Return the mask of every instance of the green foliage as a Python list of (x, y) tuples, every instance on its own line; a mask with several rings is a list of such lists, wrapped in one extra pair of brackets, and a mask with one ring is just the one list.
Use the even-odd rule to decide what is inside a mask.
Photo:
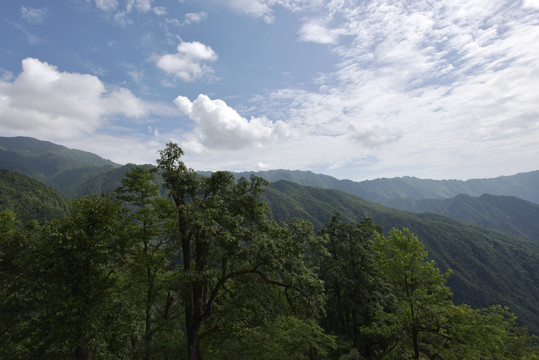
[(0, 169), (0, 211), (9, 209), (16, 213), (19, 220), (25, 222), (35, 220), (42, 224), (46, 221), (61, 217), (67, 213), (67, 204), (61, 195), (51, 188), (35, 180), (23, 175)]
[(387, 340), (386, 346), (380, 349), (378, 356), (384, 359), (401, 359), (405, 358), (422, 359), (533, 359), (537, 354), (537, 344), (526, 333), (526, 329), (515, 328), (515, 316), (501, 306), (475, 310), (466, 305), (455, 306), (451, 300), (451, 292), (446, 283), (449, 273), (441, 274), (433, 262), (426, 260), (427, 254), (419, 240), (407, 230), (401, 231), (393, 229), (386, 238), (378, 233), (372, 241), (371, 248), (377, 258), (376, 265), (380, 270), (384, 278), (391, 286), (395, 302), (386, 308), (380, 306), (373, 325), (364, 328), (365, 333), (379, 335)]
[[(538, 247), (533, 243), (430, 214), (420, 216), (389, 209), (339, 192), (280, 182), (267, 189), (265, 181), (256, 177), (235, 179), (231, 173), (218, 172), (204, 178), (181, 162), (182, 149), (169, 142), (158, 160), (158, 168), (128, 166), (111, 171), (99, 167), (95, 169), (96, 182), (87, 181), (90, 172), (76, 166), (49, 168), (51, 179), (67, 184), (61, 174), (70, 174), (81, 181), (71, 187), (101, 192), (105, 187), (118, 186), (115, 196), (95, 195), (73, 201), (67, 215), (39, 226), (35, 221), (22, 226), (12, 210), (0, 211), (0, 359), (165, 359), (169, 358), (212, 359), (250, 358), (265, 359), (400, 359), (404, 358), (445, 359), (537, 359), (537, 341), (518, 326), (516, 317), (503, 306), (475, 307), (497, 303), (507, 304), (532, 326), (537, 320)], [(424, 245), (409, 231), (394, 230), (384, 235), (372, 219), (387, 228), (407, 226), (422, 238)], [(32, 148), (31, 156), (53, 159), (63, 154), (48, 154)], [(170, 199), (160, 197), (158, 183), (164, 183)], [(442, 274), (431, 258), (444, 269), (452, 268), (455, 275)], [(459, 303), (468, 302), (474, 306), (453, 304), (450, 284)], [(12, 149), (17, 156), (26, 156)], [(260, 200), (269, 200), (269, 207)]]
[(290, 307), (299, 316), (314, 317), (322, 310), (322, 282), (317, 279), (315, 268), (309, 266), (310, 257), (319, 240), (314, 236), (312, 226), (299, 219), (281, 227), (267, 219), (267, 208), (259, 199), (266, 181), (252, 176), (250, 182), (243, 178), (237, 180), (228, 172), (217, 172), (206, 178), (201, 177), (192, 170), (187, 168), (180, 159), (184, 152), (175, 144), (170, 143), (160, 152), (161, 157), (157, 162), (166, 186), (177, 210), (177, 241), (181, 250), (179, 257), (182, 264), (178, 282), (178, 291), (182, 296), (185, 312), (188, 359), (198, 359), (201, 355), (201, 330), (215, 318), (217, 308), (224, 305), (229, 297), (230, 285), (235, 279), (247, 277), (258, 279), (254, 284), (281, 287)]
[(31, 324), (36, 330), (31, 336), (33, 347), (32, 358), (73, 358), (79, 359), (98, 358), (124, 358), (128, 356), (131, 334), (127, 326), (130, 322), (131, 312), (127, 299), (122, 296), (117, 287), (117, 270), (121, 263), (121, 253), (127, 242), (127, 219), (123, 210), (118, 202), (106, 196), (92, 196), (76, 200), (70, 205), (70, 215), (60, 220), (45, 225), (42, 231), (40, 240), (36, 247), (35, 257), (31, 274), (35, 279), (32, 284), (36, 303), (36, 312)]
[(26, 228), (21, 228), (14, 213), (9, 210), (5, 210), (0, 213), (0, 347), (1, 351), (0, 358), (5, 359), (22, 359), (30, 357), (28, 349), (32, 345), (27, 335), (33, 331), (30, 323), (31, 317), (31, 293), (28, 289), (27, 284), (28, 280), (32, 278), (27, 265), (32, 263), (32, 239), (38, 230), (36, 223), (28, 223)]
[(380, 307), (377, 317), (374, 333), (389, 339), (393, 344), (389, 347), (390, 353), (397, 354), (389, 358), (408, 358), (419, 359), (422, 353), (431, 356), (438, 353), (438, 347), (442, 347), (446, 340), (446, 331), (443, 316), (445, 308), (452, 305), (451, 299), (452, 294), (446, 283), (449, 273), (441, 274), (432, 261), (426, 261), (427, 254), (422, 243), (405, 228), (404, 232), (393, 229), (386, 238), (378, 233), (372, 241), (371, 248), (376, 257), (376, 264), (387, 283), (391, 285), (391, 292), (397, 301), (389, 307), (390, 313)]
[(166, 327), (167, 323), (174, 318), (173, 311), (177, 311), (176, 306), (171, 308), (169, 288), (172, 269), (169, 259), (171, 255), (170, 242), (170, 236), (175, 227), (172, 221), (174, 213), (174, 209), (171, 203), (159, 197), (158, 185), (154, 184), (154, 173), (142, 167), (133, 167), (122, 181), (122, 185), (116, 191), (118, 199), (122, 200), (130, 210), (131, 225), (130, 230), (130, 240), (123, 255), (124, 261), (121, 276), (128, 297), (141, 316), (139, 322), (143, 336), (140, 342), (135, 345), (135, 352), (148, 359), (153, 352), (155, 344), (160, 342), (160, 332), (165, 330), (171, 331), (170, 326)]
[(528, 326), (533, 333), (539, 333), (539, 300), (536, 295), (539, 291), (539, 246), (536, 242), (511, 236), (433, 214), (413, 214), (388, 208), (339, 191), (306, 187), (284, 181), (271, 184), (265, 195), (272, 217), (280, 221), (287, 221), (292, 216), (300, 216), (312, 222), (317, 230), (337, 212), (343, 221), (358, 222), (366, 217), (371, 218), (384, 228), (408, 228), (421, 239), (429, 253), (429, 259), (434, 260), (442, 270), (452, 269), (453, 273), (448, 283), (453, 291), (455, 303), (466, 303), (474, 307), (486, 307), (497, 304), (508, 306), (518, 315), (519, 323)]
[[(72, 198), (73, 192), (70, 188), (84, 179), (89, 178), (96, 174), (111, 170), (119, 165), (101, 158), (94, 154), (78, 150), (71, 149), (48, 142), (25, 137), (10, 138), (6, 137), (0, 137), (0, 168), (26, 175), (42, 182), (61, 192), (64, 196)], [(91, 193), (90, 191), (79, 195), (83, 196)]]
[(530, 202), (511, 196), (497, 196), (484, 194), (479, 197), (473, 197), (466, 195), (459, 195), (450, 199), (426, 199), (414, 201), (413, 206), (402, 208), (408, 210), (416, 212), (429, 212), (476, 224), (485, 227), (501, 231), (518, 236), (525, 237), (539, 242), (539, 224), (537, 220), (539, 217), (539, 205), (535, 203)]
[(378, 305), (388, 302), (389, 288), (385, 285), (380, 272), (376, 269), (374, 254), (369, 248), (369, 243), (377, 231), (381, 231), (380, 227), (373, 224), (372, 219), (367, 218), (358, 223), (344, 223), (338, 214), (319, 232), (328, 239), (326, 246), (327, 252), (321, 259), (320, 277), (324, 280), (327, 299), (326, 314), (321, 323), (328, 332), (338, 335), (344, 349), (338, 353), (348, 352), (351, 346), (357, 349), (365, 356), (373, 355), (373, 345), (377, 340), (361, 332), (362, 327), (370, 325), (374, 319)]

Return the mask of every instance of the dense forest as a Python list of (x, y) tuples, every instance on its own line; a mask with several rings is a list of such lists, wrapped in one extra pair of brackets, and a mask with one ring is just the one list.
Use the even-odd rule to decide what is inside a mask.
[[(32, 221), (8, 206), (0, 214), (0, 359), (416, 359), (536, 359), (539, 352), (537, 338), (518, 325), (512, 310), (500, 305), (478, 307), (452, 300), (450, 265), (443, 271), (429, 258), (423, 242), (404, 225), (396, 229), (381, 228), (386, 215), (378, 217), (375, 209), (360, 219), (351, 219), (349, 214), (328, 213), (327, 205), (318, 207), (314, 199), (323, 195), (338, 198), (338, 193), (326, 193), (310, 198), (314, 189), (299, 188), (287, 204), (276, 200), (291, 183), (282, 183), (269, 187), (264, 179), (254, 176), (237, 179), (229, 172), (217, 172), (204, 176), (188, 168), (181, 160), (183, 151), (171, 142), (160, 153), (156, 168), (132, 166), (113, 193), (94, 194), (72, 200), (66, 213), (56, 213), (55, 218)], [(294, 213), (304, 211), (299, 204), (306, 201), (321, 215), (308, 221)], [(484, 243), (514, 252), (519, 240), (507, 245), (504, 239)], [(273, 199), (271, 208), (264, 200)]]

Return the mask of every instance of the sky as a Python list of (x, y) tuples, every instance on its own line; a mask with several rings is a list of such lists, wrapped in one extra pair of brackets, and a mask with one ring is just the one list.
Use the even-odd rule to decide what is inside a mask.
[(54, 0), (12, 0), (0, 2), (0, 136), (28, 136), (95, 153), (118, 163), (155, 164), (159, 151), (171, 140), (185, 151), (184, 163), (195, 170), (257, 171), (275, 169), (306, 170), (357, 181), (386, 177), (411, 176), (434, 179), (488, 178), (539, 169), (539, 0), (354, 0)]

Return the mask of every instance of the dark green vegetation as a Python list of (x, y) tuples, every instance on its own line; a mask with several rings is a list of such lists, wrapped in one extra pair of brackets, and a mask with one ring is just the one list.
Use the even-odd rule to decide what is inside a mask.
[[(235, 178), (248, 177), (252, 174), (272, 182), (283, 180), (314, 187), (340, 190), (389, 207), (418, 213), (431, 212), (520, 236), (538, 240), (537, 233), (536, 209), (530, 209), (530, 204), (508, 200), (505, 196), (516, 197), (539, 204), (539, 171), (488, 179), (475, 179), (466, 181), (452, 180), (424, 180), (412, 177), (408, 177), (355, 182), (348, 180), (339, 180), (330, 176), (304, 171), (272, 170), (270, 171), (235, 173)], [(122, 166), (103, 159), (91, 153), (70, 149), (47, 142), (25, 137), (10, 138), (0, 137), (0, 167), (35, 178), (59, 191), (68, 199), (78, 198), (88, 194), (110, 192), (120, 185), (120, 181), (134, 165), (130, 164)], [(486, 193), (503, 197), (497, 199), (489, 198), (469, 199)], [(201, 175), (209, 176), (210, 172), (200, 172)], [(470, 197), (458, 196), (464, 193)]]
[(36, 180), (23, 175), (0, 169), (0, 211), (9, 209), (14, 211), (17, 215), (20, 221), (25, 222), (32, 220), (36, 220), (40, 223), (57, 218), (67, 214), (67, 204), (64, 199), (58, 192)]
[(419, 215), (392, 209), (357, 198), (340, 191), (306, 187), (284, 181), (272, 183), (265, 195), (274, 218), (281, 222), (296, 217), (300, 217), (312, 222), (317, 229), (322, 228), (326, 220), (339, 211), (343, 220), (356, 222), (366, 217), (373, 219), (387, 230), (394, 228), (408, 228), (420, 238), (429, 252), (429, 258), (434, 259), (441, 269), (452, 269), (453, 273), (449, 283), (455, 294), (455, 302), (460, 303), (467, 303), (474, 306), (487, 306), (495, 304), (502, 304), (510, 306), (512, 310), (519, 314), (519, 318), (538, 334), (539, 330), (539, 300), (536, 295), (539, 291), (539, 246), (537, 242), (511, 236), (433, 214)]
[[(472, 359), (535, 359), (538, 350), (536, 339), (515, 325), (515, 316), (501, 305), (476, 309), (464, 304), (456, 305), (446, 284), (450, 273), (441, 273), (433, 261), (428, 261), (424, 245), (407, 230), (391, 230), (384, 236), (381, 227), (369, 218), (347, 223), (339, 216), (330, 216), (316, 233), (311, 223), (297, 218), (276, 222), (269, 217), (269, 210), (260, 198), (267, 183), (261, 178), (235, 180), (231, 173), (218, 172), (204, 178), (181, 163), (182, 150), (171, 142), (161, 153), (157, 171), (134, 167), (121, 182), (114, 195), (92, 195), (72, 201), (68, 215), (39, 227), (35, 222), (20, 227), (10, 209), (0, 213), (0, 321), (0, 346), (2, 359), (197, 359)], [(313, 218), (324, 216), (325, 209), (318, 208), (317, 198), (337, 198), (341, 192), (304, 187), (280, 181), (265, 196), (277, 198), (287, 196), (298, 204), (309, 201)], [(365, 202), (374, 216), (383, 214), (383, 207)], [(167, 197), (161, 197), (154, 176), (162, 178)]]
[(418, 213), (423, 212), (429, 212), (476, 224), (488, 228), (494, 229), (518, 236), (538, 241), (539, 243), (539, 204), (523, 200), (514, 196), (497, 196), (488, 194), (484, 194), (478, 197), (474, 197), (466, 195), (458, 195), (450, 199), (426, 199), (409, 201), (405, 209), (406, 210)]
[[(484, 195), (478, 198), (460, 195), (452, 199), (418, 200), (402, 198), (398, 201), (430, 207), (429, 211), (465, 214), (466, 219), (532, 239), (519, 238), (434, 214), (416, 214), (390, 209), (340, 191), (302, 186), (281, 180), (267, 187), (261, 179), (234, 181), (230, 174), (221, 172), (201, 177), (178, 161), (182, 150), (169, 145), (161, 154), (158, 172), (150, 166), (113, 166), (108, 162), (68, 153), (72, 150), (26, 138), (18, 138), (35, 145), (28, 151), (13, 146), (0, 157), (0, 163), (17, 163), (38, 178), (49, 179), (70, 199), (117, 190), (114, 196), (92, 196), (74, 201), (67, 216), (64, 205), (43, 199), (62, 198), (51, 189), (23, 176), (4, 171), (1, 196), (12, 200), (6, 207), (18, 213), (2, 212), (1, 224), (0, 269), (2, 273), (0, 349), (11, 349), (7, 356), (0, 351), (0, 358), (152, 358), (183, 357), (280, 359), (291, 358), (389, 358), (536, 358), (526, 344), (528, 340), (514, 325), (515, 317), (498, 303), (518, 315), (517, 325), (525, 325), (538, 334), (539, 247), (536, 235), (536, 204), (513, 197)], [(268, 172), (326, 188), (336, 179), (304, 172)], [(55, 170), (47, 177), (37, 165), (37, 158), (55, 158), (61, 169), (80, 169), (76, 171)], [(428, 277), (412, 286), (396, 278), (396, 274), (409, 272)], [(407, 270), (397, 263), (404, 252), (413, 254), (415, 267)], [(49, 218), (36, 202), (52, 204)], [(519, 175), (506, 182), (527, 188)], [(420, 240), (406, 232), (390, 232), (391, 228), (409, 228)], [(267, 212), (258, 200), (259, 196), (270, 205)], [(4, 158), (15, 153), (22, 154), (16, 161)], [(441, 275), (437, 269), (453, 271), (451, 276)], [(41, 227), (34, 223), (22, 224), (29, 219), (39, 220)], [(406, 293), (410, 287), (427, 291)], [(37, 204), (31, 209), (17, 204)]]
[(48, 142), (25, 137), (10, 138), (6, 137), (0, 137), (0, 168), (26, 175), (42, 182), (61, 192), (65, 196), (69, 198), (79, 197), (82, 189), (92, 192), (94, 188), (85, 188), (86, 180), (105, 174), (121, 166), (108, 160), (105, 160), (94, 154), (78, 150), (71, 149)]

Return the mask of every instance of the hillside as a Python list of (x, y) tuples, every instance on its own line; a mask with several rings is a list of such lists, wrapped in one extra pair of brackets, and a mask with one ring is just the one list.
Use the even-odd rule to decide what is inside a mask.
[(429, 212), (476, 224), (484, 227), (501, 231), (518, 236), (539, 241), (539, 205), (513, 196), (497, 196), (489, 194), (484, 194), (478, 197), (460, 194), (450, 199), (424, 199), (418, 200), (406, 199), (396, 208), (417, 213)]
[[(300, 217), (310, 221), (319, 229), (338, 211), (345, 220), (358, 221), (367, 215), (386, 229), (407, 227), (425, 243), (432, 257), (442, 269), (452, 268), (455, 272), (450, 281), (457, 302), (481, 306), (497, 303), (508, 305), (535, 333), (539, 333), (539, 304), (536, 295), (539, 291), (539, 243), (433, 214), (414, 214), (389, 208), (369, 201), (389, 201), (399, 195), (398, 201), (416, 205), (422, 203), (433, 212), (444, 210), (450, 216), (463, 215), (466, 221), (484, 221), (484, 225), (496, 223), (506, 231), (512, 228), (517, 235), (535, 237), (537, 224), (535, 204), (514, 198), (481, 196), (479, 200), (461, 196), (442, 203), (415, 197), (450, 197), (462, 190), (484, 193), (490, 190), (508, 193), (515, 192), (533, 198), (539, 180), (534, 182), (539, 172), (535, 172), (500, 178), (465, 182), (456, 180), (438, 181), (412, 178), (382, 179), (359, 183), (301, 171), (276, 170), (254, 174), (275, 181), (264, 195), (269, 203), (272, 215), (277, 220), (287, 220), (293, 217)], [(124, 175), (133, 165), (120, 166), (91, 154), (28, 138), (0, 138), (0, 167), (38, 179), (57, 189), (68, 198), (80, 197), (90, 193), (108, 192), (115, 189)], [(247, 176), (251, 173), (240, 173), (235, 176)], [(310, 183), (308, 188), (297, 183)], [(277, 181), (284, 177), (290, 181)], [(350, 194), (360, 193), (359, 197)], [(469, 210), (467, 216), (463, 209)]]
[(318, 229), (337, 212), (341, 213), (343, 219), (350, 221), (358, 221), (365, 217), (371, 217), (387, 231), (394, 227), (399, 228), (409, 228), (427, 247), (430, 257), (435, 260), (441, 269), (450, 269), (454, 271), (449, 283), (454, 292), (456, 303), (466, 303), (479, 307), (495, 304), (507, 305), (518, 315), (522, 322), (529, 326), (535, 333), (539, 333), (539, 300), (536, 295), (539, 291), (539, 243), (511, 236), (433, 214), (418, 215), (381, 206), (340, 191), (303, 186), (285, 181), (272, 183), (265, 196), (269, 204), (272, 215), (277, 221), (284, 221), (294, 217), (301, 217), (313, 222)]
[(23, 175), (0, 169), (0, 211), (9, 209), (16, 213), (17, 217), (20, 221), (25, 222), (32, 220), (36, 220), (41, 223), (66, 215), (67, 211), (67, 205), (65, 200), (58, 192), (36, 180)]
[(26, 137), (0, 137), (0, 168), (23, 174), (38, 180), (60, 191), (73, 183), (100, 173), (112, 170), (120, 166), (108, 160), (103, 159), (94, 154), (61, 146), (48, 142)]
[(293, 182), (301, 185), (340, 190), (356, 195), (364, 199), (392, 207), (403, 207), (407, 205), (403, 199), (419, 200), (424, 199), (446, 199), (461, 194), (477, 197), (485, 193), (495, 195), (515, 196), (528, 201), (539, 203), (539, 171), (535, 171), (508, 176), (503, 176), (490, 179), (452, 180), (432, 180), (406, 176), (397, 178), (385, 178), (356, 182), (349, 180), (341, 180), (325, 175), (317, 174), (307, 171), (269, 170), (271, 171), (245, 172), (235, 173), (236, 177), (243, 176), (247, 177), (252, 173), (271, 182), (282, 180)]

